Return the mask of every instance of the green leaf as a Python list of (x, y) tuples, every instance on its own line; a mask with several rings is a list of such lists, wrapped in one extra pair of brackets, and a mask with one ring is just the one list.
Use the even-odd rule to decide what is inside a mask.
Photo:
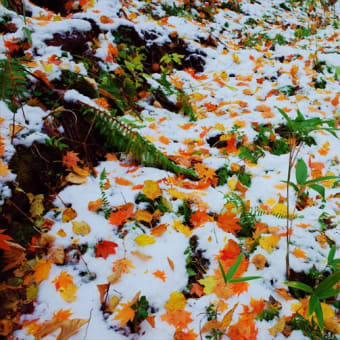
[(228, 282), (225, 271), (224, 270), (220, 260), (217, 262), (219, 263), (219, 267), (221, 271), (225, 284), (229, 283)]
[(301, 290), (311, 294), (313, 293), (313, 289), (309, 286), (301, 282), (295, 281), (287, 281), (289, 282), (284, 282), (287, 286)]
[(323, 199), (325, 196), (325, 188), (323, 186), (316, 184), (313, 184), (309, 185), (310, 188), (319, 193), (322, 197)]
[(318, 298), (315, 306), (315, 312), (320, 329), (323, 331), (324, 327), (323, 318), (323, 314), (321, 306), (319, 299)]
[(297, 162), (296, 172), (295, 172), (297, 184), (304, 185), (306, 181), (308, 171), (307, 166), (303, 159), (299, 159)]
[(326, 291), (325, 291), (321, 293), (320, 292), (319, 299), (322, 300), (327, 299), (333, 296), (335, 296), (339, 294), (340, 293), (340, 289), (330, 289)]
[(340, 271), (337, 272), (329, 276), (318, 285), (314, 292), (317, 296), (321, 295), (324, 291), (326, 291), (330, 289), (337, 283), (340, 281)]
[(278, 107), (276, 107), (280, 114), (286, 119), (287, 123), (287, 127), (291, 130), (293, 130), (293, 122), (286, 113), (285, 111)]
[(234, 283), (247, 281), (254, 280), (262, 278), (261, 276), (249, 276), (247, 277), (243, 277), (229, 280), (229, 283)]
[(319, 302), (319, 298), (313, 294), (310, 298), (308, 307), (308, 311), (307, 315), (308, 317), (312, 315), (315, 310), (317, 303), (321, 303)]
[(232, 278), (236, 272), (240, 265), (244, 254), (240, 253), (237, 258), (234, 264), (230, 267), (226, 276), (227, 282), (229, 282)]
[(280, 181), (280, 182), (288, 184), (294, 188), (294, 190), (298, 192), (300, 190), (296, 184), (290, 181), (291, 182), (284, 181)]

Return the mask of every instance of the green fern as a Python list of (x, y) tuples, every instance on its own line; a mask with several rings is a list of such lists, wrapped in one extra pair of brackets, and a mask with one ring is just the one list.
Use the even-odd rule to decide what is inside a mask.
[(131, 153), (136, 161), (147, 166), (158, 167), (175, 173), (176, 174), (182, 174), (192, 178), (197, 178), (195, 171), (191, 169), (187, 169), (179, 166), (170, 160), (160, 151), (156, 147), (137, 132), (133, 130), (131, 126), (127, 123), (124, 123), (115, 117), (111, 116), (108, 112), (96, 109), (92, 108), (83, 111), (83, 114), (91, 116), (94, 121), (95, 127), (99, 129), (100, 133), (106, 138), (106, 142), (111, 146), (116, 148), (120, 152), (127, 153)]
[(14, 58), (8, 58), (0, 60), (0, 79), (1, 95), (0, 99), (4, 101), (12, 111), (16, 111), (16, 110), (20, 105), (23, 99), (28, 95), (27, 87), (27, 72), (24, 66), (20, 65), (20, 59)]
[(105, 184), (107, 179), (105, 167), (100, 174), (100, 180), (99, 185), (101, 193), (101, 197), (103, 201), (103, 204), (102, 209), (104, 213), (105, 218), (107, 218), (109, 217), (111, 213), (111, 209), (109, 201), (107, 195), (105, 191)]

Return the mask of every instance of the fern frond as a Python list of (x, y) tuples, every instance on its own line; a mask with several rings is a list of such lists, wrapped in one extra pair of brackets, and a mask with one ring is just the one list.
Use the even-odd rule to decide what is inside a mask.
[(107, 218), (110, 216), (111, 210), (110, 204), (106, 193), (105, 190), (105, 184), (107, 179), (106, 172), (105, 168), (104, 168), (101, 173), (100, 176), (100, 180), (99, 185), (101, 193), (101, 197), (103, 201), (103, 210), (105, 218)]
[[(286, 219), (287, 217), (287, 215), (285, 214), (274, 213), (269, 210), (269, 211), (264, 210), (259, 208), (252, 208), (252, 213), (256, 214), (256, 216), (270, 215), (280, 219)], [(289, 216), (292, 217), (294, 219), (298, 217), (296, 213), (294, 216)]]
[(136, 161), (145, 165), (164, 169), (172, 172), (176, 174), (182, 174), (192, 178), (197, 178), (195, 171), (191, 169), (187, 169), (179, 166), (170, 160), (150, 142), (147, 140), (131, 127), (128, 123), (124, 123), (112, 116), (106, 111), (95, 108), (84, 103), (81, 103), (90, 109), (84, 111), (83, 114), (92, 116), (95, 127), (99, 129), (99, 131), (106, 139), (107, 143), (124, 153), (131, 153)]
[(24, 66), (20, 65), (20, 60), (16, 58), (9, 58), (0, 60), (0, 77), (1, 95), (0, 99), (4, 101), (13, 111), (19, 106), (22, 99), (25, 98), (28, 93), (27, 87), (27, 72)]

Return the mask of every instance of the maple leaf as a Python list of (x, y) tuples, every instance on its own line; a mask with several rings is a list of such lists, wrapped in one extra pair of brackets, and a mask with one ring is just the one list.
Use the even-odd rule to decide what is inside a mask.
[[(26, 262), (26, 250), (21, 245), (5, 240), (6, 241), (1, 241), (1, 236), (8, 236), (6, 235), (0, 235), (0, 248), (3, 249), (3, 255), (3, 260), (6, 265), (2, 270), (4, 272), (11, 269), (16, 268), (25, 264)], [(5, 248), (1, 247), (1, 242), (5, 242), (3, 243), (8, 246), (8, 249), (4, 249)], [(0, 232), (1, 234), (1, 229)]]
[(253, 317), (251, 316), (241, 316), (238, 321), (238, 322), (230, 326), (229, 326), (227, 334), (231, 340), (256, 340), (258, 331), (256, 327), (255, 326), (255, 322)]
[(62, 216), (62, 222), (65, 223), (66, 223), (72, 220), (77, 217), (77, 212), (72, 208), (67, 208), (63, 211)]
[(128, 203), (122, 206), (118, 207), (117, 206), (117, 211), (113, 212), (111, 212), (110, 216), (108, 219), (109, 223), (115, 225), (119, 226), (126, 222), (128, 219), (133, 217), (134, 215), (133, 211), (134, 207), (133, 203)]
[(78, 288), (73, 282), (73, 276), (64, 271), (62, 271), (59, 276), (55, 278), (55, 279), (51, 282), (55, 284), (55, 288), (59, 291), (62, 298), (67, 302), (72, 302), (76, 300), (76, 298), (75, 293), (77, 292)]
[(174, 340), (196, 340), (198, 336), (195, 332), (191, 329), (185, 331), (181, 329), (176, 329), (176, 331), (174, 335)]
[(260, 269), (260, 270), (264, 269), (265, 266), (267, 262), (267, 260), (265, 256), (261, 254), (257, 254), (252, 258), (251, 263), (253, 263), (255, 265), (256, 269)]
[(152, 273), (152, 274), (156, 277), (160, 279), (164, 282), (166, 281), (166, 276), (164, 271), (162, 270), (158, 270)]
[(224, 248), (220, 251), (220, 255), (219, 256), (222, 261), (230, 260), (234, 260), (240, 254), (240, 250), (239, 245), (233, 240), (231, 239), (230, 238)]
[(210, 221), (210, 216), (205, 212), (207, 211), (197, 210), (191, 216), (190, 220), (191, 224), (195, 227), (199, 227), (206, 223)]
[(116, 267), (120, 266), (122, 267), (121, 272), (124, 273), (129, 273), (130, 271), (130, 269), (135, 269), (135, 267), (132, 262), (132, 261), (126, 258), (120, 258), (122, 259), (118, 259), (112, 264), (114, 265), (113, 269), (114, 273), (116, 271)]
[(234, 235), (236, 235), (236, 231), (241, 230), (241, 226), (237, 223), (240, 221), (240, 218), (236, 218), (236, 214), (233, 214), (229, 212), (225, 212), (225, 213), (219, 215), (218, 218), (217, 223), (220, 228), (226, 232), (229, 232), (233, 234)]
[(109, 254), (116, 254), (116, 252), (115, 248), (118, 247), (118, 244), (114, 242), (105, 240), (98, 243), (97, 242), (96, 249), (96, 257), (103, 257), (105, 260)]
[(71, 167), (77, 166), (77, 164), (80, 160), (78, 157), (78, 153), (74, 153), (73, 151), (68, 151), (64, 156), (63, 154), (62, 163), (62, 164), (68, 168), (73, 168)]
[(57, 312), (54, 312), (53, 315), (53, 319), (57, 319), (68, 320), (73, 313), (72, 313), (70, 309), (65, 309), (67, 310), (61, 309)]
[(37, 284), (38, 285), (44, 280), (48, 278), (51, 267), (51, 263), (45, 259), (41, 259), (34, 268), (34, 272), (33, 277), (34, 277)]
[(187, 311), (183, 310), (176, 310), (170, 311), (172, 310), (166, 310), (168, 311), (164, 314), (160, 316), (161, 320), (164, 321), (173, 326), (177, 329), (177, 328), (182, 329), (187, 328), (188, 324), (192, 322), (193, 320), (191, 317), (191, 313)]
[(8, 244), (7, 245), (6, 241), (14, 239), (12, 237), (7, 235), (3, 234), (6, 230), (4, 229), (0, 229), (0, 249), (6, 250), (10, 250), (10, 248)]
[(204, 294), (203, 287), (197, 283), (193, 283), (193, 284), (190, 290), (190, 294), (195, 294), (199, 297), (203, 296)]
[(142, 190), (146, 197), (152, 200), (154, 200), (158, 197), (162, 195), (162, 192), (157, 182), (156, 182), (152, 180), (147, 180), (145, 181), (144, 182), (144, 186)]
[(293, 253), (294, 256), (298, 258), (305, 258), (307, 257), (305, 252), (299, 248), (294, 248)]
[(124, 326), (128, 321), (132, 321), (133, 320), (135, 315), (135, 311), (131, 308), (132, 302), (126, 302), (128, 303), (123, 303), (119, 306), (121, 306), (121, 308), (117, 310), (117, 313), (113, 320), (119, 320), (120, 322), (120, 327)]

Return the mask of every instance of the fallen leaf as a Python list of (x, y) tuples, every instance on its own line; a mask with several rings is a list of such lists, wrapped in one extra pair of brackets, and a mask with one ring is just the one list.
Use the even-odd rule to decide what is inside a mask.
[(136, 213), (135, 217), (137, 221), (142, 222), (151, 223), (153, 216), (149, 211), (145, 210), (137, 210)]
[(67, 208), (63, 211), (62, 216), (62, 222), (65, 223), (66, 223), (76, 218), (77, 216), (77, 212), (72, 208)]
[(265, 250), (269, 253), (272, 253), (275, 247), (279, 242), (280, 240), (280, 236), (276, 235), (271, 235), (273, 236), (261, 236), (260, 240), (259, 241), (259, 245)]
[(131, 305), (134, 303), (128, 302), (127, 303), (121, 304), (121, 308), (117, 310), (117, 313), (113, 320), (119, 320), (120, 322), (120, 327), (124, 326), (128, 321), (132, 321), (133, 320), (135, 315), (135, 311), (131, 308)]
[(151, 229), (150, 233), (154, 236), (159, 237), (167, 230), (168, 225), (166, 224), (161, 224), (157, 226), (156, 227)]
[(42, 216), (42, 215), (44, 211), (44, 207), (43, 203), (44, 199), (44, 195), (42, 194), (37, 194), (39, 195), (35, 195), (31, 203), (31, 206), (29, 211), (32, 217), (35, 218)]
[(52, 263), (58, 264), (60, 265), (64, 263), (65, 257), (64, 247), (62, 246), (57, 246), (51, 253), (51, 255), (49, 259)]
[(193, 283), (191, 288), (190, 290), (190, 294), (195, 294), (199, 297), (203, 296), (204, 294), (203, 287), (199, 284), (195, 282), (196, 283)]
[(226, 212), (224, 213), (219, 215), (217, 220), (217, 224), (223, 231), (233, 233), (231, 234), (236, 235), (236, 231), (241, 230), (241, 226), (237, 223), (241, 220), (238, 218), (236, 218), (236, 214), (228, 213), (230, 212)]
[(169, 265), (173, 272), (175, 269), (175, 267), (173, 261), (168, 257), (167, 256), (167, 260), (169, 264)]
[(0, 249), (6, 250), (10, 250), (10, 248), (7, 242), (5, 242), (13, 239), (11, 236), (3, 234), (6, 230), (4, 229), (0, 229)]
[(65, 177), (65, 179), (66, 181), (73, 184), (85, 184), (87, 181), (87, 177), (81, 176), (78, 175), (72, 172)]
[(68, 320), (73, 313), (72, 313), (70, 309), (65, 309), (67, 310), (61, 309), (59, 310), (57, 311), (59, 312), (54, 312), (53, 315), (53, 319), (57, 319)]
[(275, 323), (273, 327), (269, 328), (268, 331), (272, 336), (276, 337), (278, 333), (280, 333), (284, 330), (286, 323), (286, 321), (284, 317), (282, 317)]
[(55, 279), (51, 282), (55, 284), (55, 287), (59, 292), (62, 298), (67, 302), (74, 302), (76, 299), (76, 295), (75, 295), (78, 289), (78, 288), (73, 282), (73, 276), (64, 271), (62, 271), (59, 276), (55, 278)]
[(98, 199), (94, 201), (89, 201), (88, 206), (88, 210), (96, 212), (97, 211), (102, 207), (103, 203), (103, 199), (101, 198)]
[(150, 256), (140, 252), (141, 251), (131, 251), (130, 253), (135, 256), (142, 260), (143, 261), (147, 261), (151, 259), (153, 257), (151, 256)]
[(114, 242), (105, 240), (98, 243), (97, 242), (96, 249), (96, 257), (102, 257), (105, 259), (111, 254), (116, 254), (116, 249), (114, 248), (118, 247), (118, 244)]
[(80, 160), (78, 157), (78, 154), (73, 152), (74, 151), (68, 151), (64, 156), (63, 154), (62, 160), (62, 164), (68, 168), (70, 169), (73, 167), (77, 166), (77, 165)]
[(166, 276), (164, 271), (162, 270), (157, 270), (151, 274), (154, 274), (152, 275), (158, 278), (164, 282), (166, 281)]
[(103, 304), (105, 296), (110, 285), (110, 284), (106, 283), (108, 284), (97, 284), (97, 288), (99, 292), (100, 296), (100, 304)]
[(142, 235), (139, 235), (134, 239), (136, 243), (140, 246), (144, 246), (152, 244), (156, 242), (154, 238), (152, 236), (144, 234), (140, 234)]
[(134, 211), (134, 204), (132, 203), (127, 203), (127, 204), (117, 207), (117, 211), (113, 212), (111, 212), (110, 216), (108, 219), (109, 223), (115, 225), (119, 226), (126, 222), (131, 218), (134, 216), (133, 209)]
[(132, 261), (126, 258), (120, 258), (122, 259), (118, 259), (112, 264), (114, 265), (113, 270), (114, 271), (116, 271), (116, 267), (117, 269), (120, 265), (122, 273), (129, 273), (130, 271), (130, 269), (135, 269), (135, 267), (132, 262)]
[(105, 312), (112, 313), (114, 312), (119, 303), (121, 299), (120, 297), (114, 295), (110, 300), (108, 305), (105, 308)]
[(48, 278), (51, 267), (51, 263), (47, 260), (45, 259), (41, 259), (43, 260), (39, 260), (39, 261), (34, 268), (34, 272), (33, 276), (37, 285), (38, 285), (44, 280)]
[(69, 320), (57, 319), (53, 319), (43, 323), (40, 329), (35, 335), (38, 340), (52, 333), (60, 328), (61, 330), (59, 334), (55, 340), (65, 340), (69, 339), (72, 335), (76, 334), (80, 327), (84, 325), (89, 322), (89, 319), (75, 319)]
[(79, 222), (80, 221), (76, 221), (72, 222), (72, 228), (73, 232), (77, 235), (81, 235), (83, 236), (89, 234), (91, 230), (91, 228), (87, 223), (83, 221)]
[(251, 261), (251, 263), (253, 263), (255, 265), (256, 269), (260, 270), (264, 269), (265, 266), (267, 262), (267, 260), (265, 256), (261, 254), (258, 254), (254, 255)]
[(120, 177), (116, 177), (115, 180), (116, 183), (123, 186), (129, 186), (134, 184), (130, 181)]
[(167, 303), (165, 303), (164, 307), (171, 311), (183, 309), (185, 308), (187, 302), (184, 295), (182, 293), (178, 292), (175, 291), (170, 294), (170, 297)]
[(299, 248), (294, 248), (293, 253), (294, 256), (298, 258), (305, 258), (307, 257), (305, 252)]
[(158, 197), (162, 195), (162, 192), (157, 182), (156, 182), (152, 180), (147, 180), (145, 181), (144, 182), (144, 186), (142, 190), (146, 197), (152, 200), (154, 200)]
[(170, 325), (174, 326), (177, 329), (182, 329), (187, 328), (188, 324), (192, 322), (193, 320), (191, 317), (191, 313), (187, 311), (183, 310), (167, 310), (166, 313), (160, 316), (161, 320), (166, 322)]
[(119, 263), (115, 268), (115, 269), (114, 273), (107, 277), (107, 279), (110, 284), (114, 284), (119, 281), (123, 273), (123, 269), (124, 265), (121, 263)]
[(214, 276), (210, 275), (211, 276), (207, 276), (203, 279), (198, 280), (199, 283), (204, 286), (204, 288), (203, 290), (205, 294), (211, 294), (213, 293), (216, 286), (218, 282)]

